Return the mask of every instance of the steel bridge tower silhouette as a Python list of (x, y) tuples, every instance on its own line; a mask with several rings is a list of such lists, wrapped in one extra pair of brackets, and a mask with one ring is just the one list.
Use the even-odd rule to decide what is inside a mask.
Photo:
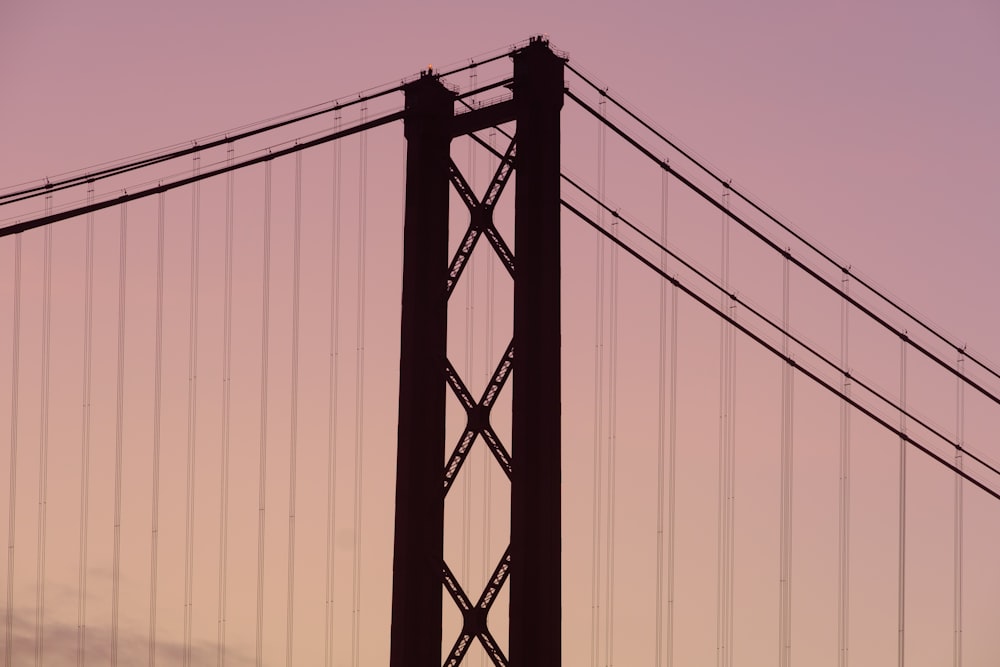
[[(459, 665), (471, 641), (479, 640), (495, 663), (505, 660), (486, 622), (494, 600), (511, 575), (509, 651), (513, 665), (561, 665), (560, 372), (560, 114), (563, 92), (563, 62), (542, 39), (533, 39), (527, 47), (514, 53), (513, 98), (454, 117), (454, 94), (429, 73), (407, 86), (405, 132), (407, 143), (402, 317), (391, 654), (392, 667), (428, 667), (440, 665), (442, 582), (463, 615), (463, 628), (444, 664)], [(482, 438), (511, 482), (511, 543), (477, 601), (469, 597), (443, 558), (444, 500), (476, 439)], [(447, 303), (477, 242), (485, 237), (514, 281), (513, 337), (481, 399), (475, 400), (447, 357)], [(517, 129), (484, 196), (478, 197), (449, 156), (451, 139), (514, 120)], [(516, 259), (492, 221), (493, 210), (514, 168), (518, 174), (515, 196)], [(442, 476), (440, 462), (445, 456), (445, 417), (446, 383), (466, 408), (468, 424)], [(512, 457), (489, 424), (492, 405), (513, 371), (517, 376), (512, 402)], [(470, 225), (454, 257), (448, 262), (448, 186), (453, 185), (469, 209)]]
[[(592, 667), (615, 665), (616, 594), (625, 659), (668, 665), (711, 654), (720, 667), (731, 667), (740, 649), (791, 667), (794, 613), (810, 617), (800, 647), (822, 633), (826, 660), (847, 667), (854, 645), (905, 665), (931, 619), (957, 667), (966, 643), (983, 656), (998, 645), (989, 631), (1000, 583), (988, 552), (1000, 494), (994, 427), (1000, 416), (1000, 371), (890, 297), (718, 174), (585, 74), (541, 36), (445, 73), (429, 68), (415, 78), (195, 142), (0, 192), (0, 208), (23, 201), (25, 215), (0, 228), (0, 270), (14, 279), (0, 284), (0, 346), (13, 352), (0, 369), (1, 391), (10, 393), (9, 490), (4, 665), (75, 655), (79, 666), (108, 646), (111, 665), (148, 638), (148, 660), (183, 649), (184, 664), (227, 664), (226, 647), (261, 666), (282, 647), (289, 667), (323, 641), (327, 666), (350, 647), (354, 667), (361, 666), (361, 592), (367, 136), (401, 120), (405, 142), (401, 280), (381, 292), (402, 300), (382, 322), (399, 317), (398, 377), (395, 338), (377, 351), (386, 385), (381, 408), (399, 418), (379, 425), (375, 480), (380, 486), (378, 600), (381, 626), (367, 635), (394, 667), (455, 667), (477, 660), (501, 667), (555, 667), (589, 652)], [(337, 420), (340, 295), (356, 268), (354, 473), (352, 535), (353, 595), (335, 596), (338, 540), (336, 438), (351, 429)], [(618, 256), (628, 257), (646, 301), (633, 303), (634, 367), (647, 374), (628, 387), (629, 465), (616, 470)], [(657, 178), (630, 189), (644, 211), (638, 217), (615, 206), (604, 185), (607, 132)], [(357, 261), (341, 267), (341, 148), (346, 137), (358, 138)], [(572, 119), (570, 108), (598, 129), (597, 188), (569, 174)], [(560, 362), (591, 342), (561, 329), (594, 315), (593, 434), (579, 417), (591, 408), (579, 365)], [(278, 474), (287, 461), (268, 449), (268, 408), (288, 386), (287, 488)], [(483, 466), (482, 570), (471, 572), (471, 470)], [(287, 496), (287, 557), (264, 537), (275, 488)], [(473, 336), (474, 254), (488, 263), (486, 332)], [(179, 158), (191, 159), (191, 170), (158, 173), (140, 186), (95, 195), (94, 183), (175, 167)], [(594, 268), (560, 224), (563, 209), (597, 242)], [(287, 288), (290, 335), (271, 337), (271, 297)], [(454, 358), (461, 340), (448, 316), (461, 287), (466, 288), (465, 365)], [(190, 193), (190, 228), (169, 223), (167, 193)], [(334, 153), (321, 172), (303, 168), (303, 153), (327, 143)], [(593, 463), (561, 453), (565, 441), (593, 437)], [(267, 376), (271, 348), (290, 353), (290, 378)], [(586, 275), (597, 289), (579, 309), (565, 293)], [(330, 255), (302, 243), (302, 221), (311, 215), (313, 239), (330, 239)], [(816, 321), (792, 321), (790, 304), (798, 287)], [(476, 67), (509, 61), (513, 67), (480, 86)], [(635, 474), (624, 509), (616, 509), (616, 481)], [(272, 212), (291, 231), (292, 243), (272, 242)], [(477, 180), (473, 149), (490, 153), (491, 173)], [(326, 380), (330, 395), (300, 410), (299, 386), (312, 398)], [(236, 173), (258, 201), (237, 207)], [(219, 380), (214, 399), (198, 393), (198, 375)], [(736, 460), (752, 471), (741, 478), (740, 522), (736, 518)], [(743, 276), (732, 281), (731, 249), (741, 243)], [(198, 452), (199, 427), (208, 432), (217, 459)], [(86, 221), (68, 229), (53, 253), (54, 222)], [(458, 139), (470, 144), (467, 170), (453, 158)], [(77, 593), (46, 606), (46, 585)], [(325, 598), (316, 585), (326, 529)], [(792, 594), (793, 546), (800, 539), (796, 576), (807, 583)], [(285, 183), (272, 172), (285, 157), (295, 158)], [(502, 532), (500, 549), (490, 530), (496, 499)], [(278, 616), (286, 622), (283, 647), (269, 635)], [(322, 178), (322, 206), (301, 193)], [(654, 288), (659, 294), (659, 322), (645, 316)], [(202, 209), (225, 222), (203, 233)], [(468, 89), (451, 86), (449, 75), (470, 72)], [(53, 194), (87, 192), (56, 208)], [(615, 592), (615, 576), (630, 566), (624, 592)], [(45, 654), (46, 631), (66, 645)], [(456, 495), (464, 502), (461, 532), (455, 526)], [(661, 215), (659, 236), (647, 226), (651, 210)], [(493, 269), (505, 290), (495, 308)], [(148, 630), (127, 622), (148, 610)], [(616, 511), (634, 523), (615, 533)], [(461, 568), (455, 562), (456, 532), (463, 539)], [(615, 562), (616, 538), (632, 552)], [(348, 107), (359, 110), (358, 122), (341, 122)], [(748, 433), (737, 448), (736, 414)], [(794, 515), (795, 490), (809, 502)], [(329, 293), (314, 279), (329, 269)], [(867, 611), (866, 586), (881, 607)], [(589, 620), (590, 646), (576, 635)], [(928, 599), (948, 613), (925, 614)], [(578, 584), (590, 564), (590, 591)], [(511, 334), (494, 350), (493, 333)], [(247, 286), (262, 290), (250, 307)], [(201, 587), (219, 596), (204, 605)]]

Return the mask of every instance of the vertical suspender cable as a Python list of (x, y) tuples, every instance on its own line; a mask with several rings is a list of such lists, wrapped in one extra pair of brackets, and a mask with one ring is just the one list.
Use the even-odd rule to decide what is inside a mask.
[[(482, 521), (483, 533), (482, 556), (482, 582), (487, 582), (491, 572), (489, 562), (491, 546), (492, 472), (493, 466), (489, 456), (484, 452), (482, 458), (483, 462), (483, 498)], [(486, 280), (485, 346), (484, 361), (484, 379), (488, 383), (493, 372), (494, 354), (494, 339), (493, 334), (494, 318), (495, 286), (494, 261), (485, 261)], [(496, 128), (491, 128), (488, 135), (488, 142), (491, 148), (495, 148), (496, 138)], [(486, 651), (480, 653), (480, 667), (486, 667)], [(494, 173), (495, 161), (489, 160), (487, 173)]]
[[(605, 299), (605, 244), (603, 234), (598, 234), (596, 240), (595, 321), (594, 370), (594, 438), (592, 487), (593, 491), (592, 605), (591, 632), (591, 667), (599, 667), (601, 640), (601, 604), (602, 512), (603, 506), (601, 484), (603, 477), (603, 390), (604, 305)], [(601, 199), (603, 157), (602, 144), (599, 133), (598, 148), (598, 195)], [(598, 208), (598, 223), (603, 227), (604, 209)]]
[[(228, 540), (231, 397), (232, 335), (233, 244), (235, 181), (235, 170), (227, 173), (226, 194), (226, 220), (224, 258), (223, 355), (222, 386), (222, 428), (220, 462), (220, 507), (219, 530), (220, 540), (218, 574), (218, 590), (217, 667), (224, 667), (226, 655), (226, 625), (228, 582)], [(230, 142), (227, 149), (227, 163), (232, 166), (234, 159), (234, 146)]]
[[(961, 474), (955, 474), (954, 543), (954, 579), (953, 662), (954, 667), (962, 667), (962, 642), (963, 572), (964, 528), (963, 486)], [(959, 353), (957, 363), (958, 375), (956, 393), (956, 441), (958, 445), (955, 456), (955, 466), (960, 472), (963, 468), (962, 449), (964, 445), (965, 417), (964, 379), (965, 365), (964, 347)]]
[[(359, 667), (360, 661), (361, 589), (362, 493), (364, 402), (364, 374), (365, 308), (366, 287), (365, 282), (367, 178), (367, 133), (360, 133), (359, 168), (358, 286), (357, 322), (356, 337), (357, 345), (355, 434), (354, 526), (353, 601), (354, 612), (353, 616), (352, 641), (353, 667)], [(364, 124), (367, 114), (367, 104), (360, 109), (360, 122)]]
[[(786, 412), (786, 423), (785, 428), (787, 440), (787, 467), (786, 476), (788, 481), (787, 492), (787, 504), (786, 527), (787, 539), (786, 550), (786, 609), (786, 620), (787, 660), (791, 665), (792, 629), (792, 584), (794, 555), (793, 522), (794, 500), (794, 453), (795, 431), (794, 419), (795, 413), (795, 374), (793, 365), (789, 362), (786, 366), (787, 379)], [(790, 329), (790, 306), (789, 309), (789, 324), (785, 327)]]
[(841, 356), (842, 390), (844, 397), (841, 401), (839, 502), (839, 564), (838, 623), (838, 667), (847, 667), (848, 663), (849, 638), (850, 546), (850, 419), (851, 413), (849, 401), (851, 390), (849, 359), (849, 322), (850, 306), (848, 300), (850, 288), (850, 273), (845, 269), (842, 279), (842, 290), (844, 297), (841, 303)]
[(20, 302), (21, 280), (21, 255), (22, 235), (18, 233), (15, 237), (14, 254), (14, 302), (12, 346), (12, 379), (10, 445), (8, 538), (6, 603), (7, 607), (5, 631), (5, 667), (12, 666), (13, 624), (14, 563), (15, 547), (17, 460), (18, 430), (18, 408), (20, 345)]
[[(46, 559), (48, 466), (49, 392), (51, 336), (52, 249), (52, 226), (46, 226), (44, 231), (43, 290), (42, 306), (43, 312), (43, 350), (41, 388), (41, 406), (39, 468), (37, 542), (36, 559), (36, 606), (35, 629), (35, 666), (40, 667), (43, 662), (44, 652), (44, 626)], [(45, 206), (46, 214), (50, 214), (52, 209), (52, 194), (45, 196)]]
[[(606, 649), (608, 667), (612, 667), (614, 663), (615, 542), (616, 493), (617, 387), (618, 300), (618, 245), (611, 248), (609, 294), (609, 341), (608, 370), (608, 438), (607, 489), (608, 498), (607, 511), (607, 569), (606, 582), (607, 626)], [(606, 194), (606, 124), (602, 123), (600, 129), (600, 194), (602, 202)], [(606, 116), (606, 100), (603, 94), (600, 104), (602, 116)], [(617, 218), (612, 223), (616, 239), (618, 235)]]
[[(462, 552), (460, 564), (460, 577), (464, 586), (469, 587), (470, 583), (469, 575), (471, 556), (471, 517), (472, 473), (468, 472), (462, 476)], [(475, 287), (474, 274), (474, 256), (470, 256), (467, 268), (463, 275), (466, 290), (465, 317), (465, 375), (471, 380), (474, 369), (473, 365), (474, 355), (473, 349), (474, 341), (474, 291)]]
[[(93, 321), (94, 213), (89, 213), (86, 219), (84, 307), (84, 334), (81, 445), (81, 463), (78, 576), (77, 635), (77, 667), (83, 667), (85, 662), (86, 636), (87, 566), (88, 557), (90, 438)], [(94, 188), (92, 181), (88, 183), (87, 198), (88, 204), (92, 203), (94, 198)]]
[[(736, 469), (736, 411), (735, 407), (736, 391), (736, 330), (732, 324), (728, 324), (729, 333), (728, 342), (728, 362), (727, 433), (727, 519), (728, 525), (727, 548), (727, 576), (726, 583), (727, 599), (726, 608), (727, 612), (726, 627), (727, 665), (732, 665), (735, 651), (734, 640), (735, 550), (735, 491)], [(738, 315), (735, 292), (728, 289), (728, 312), (734, 323)], [(727, 281), (729, 271), (728, 264), (731, 251), (731, 240), (727, 237)], [(728, 191), (725, 196), (728, 210), (729, 199)]]
[(903, 435), (900, 439), (899, 474), (899, 526), (898, 549), (898, 663), (900, 667), (905, 666), (905, 556), (906, 534), (906, 477), (907, 470), (906, 459), (907, 445), (905, 435), (907, 427), (905, 414), (906, 406), (906, 362), (908, 342), (905, 332), (900, 336), (900, 396), (899, 400), (900, 420), (900, 430)]
[[(474, 342), (475, 258), (475, 253), (469, 257), (469, 265), (466, 272), (466, 308), (465, 312), (466, 338), (466, 375), (471, 381), (474, 371)], [(470, 465), (470, 472), (463, 476), (463, 547), (461, 563), (461, 578), (466, 587), (470, 586), (471, 553), (472, 475)], [(470, 135), (467, 141), (468, 169), (468, 183), (475, 190), (475, 143)], [(476, 67), (472, 67), (469, 72), (469, 90), (475, 90), (477, 81)], [(471, 104), (475, 104), (474, 99), (470, 99)]]
[(256, 666), (263, 667), (263, 624), (264, 562), (266, 490), (267, 442), (267, 418), (269, 339), (270, 248), (272, 181), (272, 161), (268, 160), (264, 162), (265, 172), (265, 197), (263, 253), (261, 366), (260, 403), (259, 476), (258, 503), (258, 531), (256, 621)]
[[(655, 666), (662, 666), (663, 652), (662, 638), (663, 622), (664, 550), (663, 537), (664, 529), (665, 489), (664, 480), (666, 429), (666, 365), (665, 355), (667, 351), (667, 281), (660, 281), (659, 307), (658, 384), (657, 492), (656, 535), (656, 580), (655, 603)], [(668, 173), (662, 170), (661, 175), (661, 245), (667, 247), (667, 203)], [(666, 272), (667, 268), (666, 253), (661, 253), (660, 269)]]
[[(199, 309), (200, 201), (200, 182), (195, 182), (192, 187), (190, 266), (188, 386), (186, 478), (184, 601), (183, 634), (184, 638), (183, 667), (190, 667), (192, 654), (193, 598), (194, 561), (195, 477), (197, 426), (198, 321)], [(196, 153), (193, 158), (193, 175), (200, 173), (200, 156)]]
[(294, 585), (295, 555), (296, 480), (298, 416), (299, 340), (300, 274), (301, 253), (302, 179), (302, 151), (295, 153), (295, 197), (293, 246), (292, 343), (291, 413), (290, 417), (289, 482), (288, 548), (286, 630), (286, 666), (291, 667), (293, 654)]
[[(339, 303), (340, 251), (340, 210), (341, 142), (333, 142), (333, 151), (331, 265), (330, 287), (331, 291), (329, 359), (329, 386), (327, 474), (326, 596), (325, 649), (325, 667), (333, 667), (333, 647), (332, 640), (334, 617), (335, 552), (334, 543), (336, 535), (336, 451), (338, 420)], [(341, 117), (338, 110), (334, 118), (334, 132), (339, 130)]]
[(668, 519), (667, 578), (667, 616), (666, 661), (667, 667), (672, 667), (674, 654), (673, 646), (675, 610), (674, 606), (675, 598), (674, 581), (675, 559), (676, 474), (677, 422), (678, 372), (678, 289), (676, 284), (671, 284), (670, 376), (669, 440)]
[[(718, 507), (717, 532), (717, 594), (716, 609), (717, 653), (717, 667), (725, 666), (723, 631), (724, 626), (723, 613), (725, 587), (723, 579), (725, 550), (724, 542), (725, 484), (725, 439), (726, 353), (727, 349), (726, 340), (727, 333), (725, 320), (720, 320), (719, 413), (718, 491), (717, 503)], [(726, 217), (723, 216), (722, 227), (721, 256), (722, 288), (720, 296), (720, 309), (725, 313), (726, 303), (725, 293), (726, 285), (726, 243), (728, 230)]]
[(120, 594), (121, 539), (122, 470), (123, 460), (124, 377), (126, 283), (127, 249), (127, 205), (122, 203), (120, 223), (120, 250), (118, 314), (117, 378), (116, 435), (116, 444), (114, 482), (113, 568), (112, 589), (111, 666), (116, 667), (118, 660), (118, 625)]
[[(731, 613), (732, 591), (732, 518), (733, 450), (732, 443), (733, 371), (734, 333), (732, 326), (728, 321), (722, 320), (720, 326), (720, 418), (718, 552), (717, 643), (717, 663), (721, 666), (731, 665), (732, 617)], [(722, 222), (721, 266), (722, 274), (722, 293), (720, 297), (720, 309), (733, 315), (734, 302), (729, 293), (730, 249), (730, 219), (724, 214)], [(724, 205), (728, 210), (729, 202), (728, 185), (723, 195)]]
[(783, 263), (782, 313), (782, 354), (787, 360), (782, 362), (782, 418), (780, 438), (781, 478), (779, 603), (779, 667), (789, 667), (791, 657), (791, 595), (793, 464), (792, 412), (793, 373), (788, 359), (790, 355), (788, 332), (790, 328), (790, 260), (787, 249)]
[(155, 342), (153, 428), (153, 453), (151, 540), (149, 639), (148, 665), (155, 666), (157, 587), (159, 500), (162, 390), (162, 343), (163, 319), (164, 239), (165, 193), (159, 193), (158, 198), (156, 288)]

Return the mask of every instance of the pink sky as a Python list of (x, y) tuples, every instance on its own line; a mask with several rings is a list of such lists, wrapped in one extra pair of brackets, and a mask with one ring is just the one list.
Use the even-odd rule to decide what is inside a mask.
[[(1000, 10), (985, 0), (938, 3), (671, 3), (353, 4), (198, 3), (182, 0), (159, 8), (124, 2), (12, 2), (0, 10), (0, 185), (13, 185), (215, 133), (453, 63), (545, 32), (572, 60), (824, 247), (986, 359), (999, 359), (995, 250), (1000, 242), (993, 192), (1000, 141)], [(393, 125), (370, 137), (362, 664), (385, 664), (387, 647), (402, 165), (402, 127)], [(658, 282), (624, 260), (622, 273), (615, 664), (651, 664), (656, 432), (655, 373)], [(322, 659), (329, 273), (330, 146), (304, 157), (304, 295), (300, 416), (295, 655), (305, 665)], [(702, 663), (715, 656), (718, 324), (682, 301), (681, 415), (678, 458), (677, 659)], [(778, 448), (780, 372), (776, 362), (741, 339), (738, 349), (738, 453), (736, 663), (773, 665), (778, 641)], [(594, 234), (563, 214), (565, 295), (563, 364), (568, 369), (564, 418), (564, 641), (567, 665), (590, 657), (594, 320)], [(57, 227), (45, 652), (52, 665), (75, 650), (80, 435), (82, 219)], [(254, 655), (262, 170), (238, 176), (238, 238), (234, 408), (229, 641), (231, 665)], [(836, 664), (837, 403), (796, 378), (797, 444), (793, 656), (798, 663)], [(123, 661), (145, 659), (149, 608), (154, 201), (130, 207), (128, 394), (128, 444), (122, 611)], [(171, 663), (182, 636), (189, 191), (168, 195), (164, 435), (158, 658)], [(884, 664), (895, 659), (896, 441), (857, 419), (852, 598), (854, 664)], [(216, 631), (223, 181), (203, 187), (202, 304), (198, 483), (205, 508), (196, 530), (195, 644), (213, 661)], [(290, 267), (293, 158), (276, 163), (268, 492), (265, 665), (284, 662), (288, 488)], [(118, 211), (98, 218), (95, 370), (88, 659), (101, 662), (109, 641)], [(951, 659), (951, 479), (913, 453), (911, 498), (908, 665), (944, 664)], [(24, 291), (15, 572), (16, 656), (33, 656), (39, 418), (40, 232), (24, 236)], [(342, 286), (340, 415), (335, 662), (350, 665), (355, 325), (354, 277)], [(996, 638), (1000, 504), (968, 492), (966, 664), (987, 664), (1000, 656)], [(609, 139), (608, 196), (651, 228), (658, 228), (659, 175)], [(717, 272), (717, 215), (678, 196), (671, 228), (679, 248)], [(792, 324), (834, 353), (838, 350), (839, 302), (796, 282)], [(780, 261), (735, 240), (734, 279), (747, 278), (743, 293), (780, 314)], [(0, 241), (0, 432), (9, 433), (13, 243)], [(954, 386), (912, 356), (910, 401), (949, 433), (954, 429)], [(595, 184), (597, 128), (567, 101), (563, 142), (568, 170)], [(896, 395), (898, 348), (859, 324), (851, 355), (874, 381)], [(354, 138), (344, 145), (344, 254), (347, 275), (354, 271), (358, 151)], [(996, 407), (969, 398), (967, 437), (996, 461)], [(478, 450), (473, 459), (472, 580), (482, 576), (482, 464)], [(452, 303), (452, 360), (463, 370), (465, 294)], [(478, 388), (490, 363), (479, 346), (471, 358)], [(503, 547), (505, 524), (497, 509), (490, 552)], [(448, 526), (460, 530), (462, 508), (449, 497)], [(498, 271), (498, 310), (509, 305), (509, 287)], [(445, 544), (453, 569), (461, 558), (460, 537)], [(452, 148), (456, 163), (470, 169), (465, 141)], [(475, 181), (485, 186), (489, 160), (477, 157)], [(500, 354), (510, 328), (500, 323), (492, 355)], [(9, 479), (9, 449), (0, 450), (0, 479)], [(483, 295), (487, 265), (479, 264), (475, 288)], [(457, 615), (445, 620), (445, 643), (450, 645)], [(480, 336), (486, 323), (481, 304), (473, 322)], [(499, 504), (505, 488), (494, 473), (494, 495)]]

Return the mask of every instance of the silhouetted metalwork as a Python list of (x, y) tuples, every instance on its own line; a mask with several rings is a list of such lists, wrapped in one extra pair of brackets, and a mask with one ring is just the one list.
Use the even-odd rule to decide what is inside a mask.
[[(436, 667), (442, 663), (442, 584), (463, 615), (463, 628), (443, 664), (459, 665), (477, 638), (495, 665), (558, 665), (561, 660), (560, 378), (559, 189), (560, 112), (563, 98), (563, 59), (552, 52), (546, 41), (537, 38), (514, 54), (513, 99), (454, 116), (454, 96), (430, 70), (406, 87), (405, 132), (408, 144), (404, 232), (403, 287), (391, 654), (392, 667)], [(443, 558), (444, 500), (478, 436), (482, 438), (511, 483), (511, 541), (475, 605)], [(513, 336), (478, 402), (447, 357), (447, 303), (480, 238), (484, 236), (514, 281)], [(518, 128), (481, 200), (449, 157), (450, 139), (513, 120)], [(515, 195), (517, 259), (493, 223), (493, 212), (515, 167), (519, 174)], [(516, 454), (513, 458), (490, 424), (490, 413), (513, 370), (520, 376), (512, 397), (512, 439)], [(467, 424), (443, 472), (446, 386), (450, 387), (466, 411)], [(488, 628), (488, 613), (510, 576), (510, 662)], [(470, 210), (470, 224), (451, 262), (447, 263), (449, 183)]]

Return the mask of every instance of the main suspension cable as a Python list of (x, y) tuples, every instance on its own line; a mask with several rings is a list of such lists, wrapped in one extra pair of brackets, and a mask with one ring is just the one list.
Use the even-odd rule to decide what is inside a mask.
[[(362, 105), (405, 89), (406, 78), (402, 82), (385, 88), (378, 88), (339, 97), (331, 103), (322, 103), (182, 143), (148, 151), (124, 158), (120, 161), (105, 162), (69, 172), (63, 177), (55, 180), (45, 179), (44, 183), (6, 193), (0, 194), (0, 206), (9, 204), (104, 179), (246, 139), (327, 114), (339, 114), (342, 110), (353, 106)], [(480, 60), (472, 60), (444, 72), (435, 72), (435, 76), (442, 78), (463, 72), (510, 56), (522, 47), (516, 46)]]
[[(758, 345), (779, 358), (791, 362), (801, 374), (836, 397), (847, 400), (850, 406), (890, 433), (905, 440), (909, 445), (917, 449), (942, 466), (961, 475), (964, 479), (994, 498), (1000, 501), (1000, 491), (992, 488), (957, 467), (920, 441), (905, 433), (869, 408), (849, 396), (845, 396), (839, 388), (831, 384), (805, 366), (795, 363), (794, 359), (786, 358), (778, 348), (753, 331), (748, 326), (738, 322), (691, 288), (681, 283), (677, 277), (666, 275), (656, 265), (619, 239), (615, 239), (615, 243), (642, 264), (675, 285), (691, 298), (718, 317), (728, 319), (742, 333)], [(571, 203), (561, 198), (561, 205), (605, 237), (611, 239), (613, 235)]]
[[(568, 89), (564, 94), (589, 113), (599, 119), (635, 149), (669, 173), (712, 206), (721, 211), (776, 253), (784, 255), (787, 251), (754, 227), (738, 215), (727, 209), (711, 195), (692, 181), (678, 172), (667, 162), (661, 159), (610, 120), (603, 118), (600, 113), (578, 97)], [(850, 305), (871, 319), (880, 326), (896, 336), (901, 336), (905, 332), (896, 327), (852, 296), (848, 296)], [(921, 344), (911, 338), (908, 345), (954, 377), (957, 372), (951, 362), (943, 359)], [(843, 296), (839, 287), (800, 260), (792, 256), (791, 259), (794, 265), (840, 298)], [(1000, 406), (1000, 397), (990, 391), (981, 384), (974, 381), (965, 376), (967, 384), (995, 404)], [(1000, 374), (989, 371), (999, 379)], [(850, 271), (850, 267), (842, 267), (842, 270)], [(966, 352), (966, 358), (975, 360)], [(855, 278), (861, 284), (859, 279), (851, 273)]]
[[(696, 267), (683, 257), (661, 244), (647, 232), (599, 199), (570, 177), (562, 173), (561, 178), (602, 209), (611, 213), (614, 218), (620, 221), (660, 251), (667, 254), (686, 269), (693, 273), (713, 290), (721, 290), (721, 283)], [(793, 333), (784, 331), (780, 323), (776, 322), (733, 292), (731, 296), (735, 304), (741, 306), (754, 316), (783, 336), (788, 336), (790, 340), (823, 364), (839, 374), (843, 374), (840, 365)], [(861, 388), (895, 412), (902, 410), (898, 404), (877, 389), (848, 373), (847, 379)], [(906, 417), (951, 447), (958, 448), (958, 444), (937, 428), (910, 412), (904, 410)], [(994, 474), (1000, 475), (1000, 469), (990, 463), (970, 450), (962, 448), (964, 455), (973, 460)], [(787, 250), (781, 252), (783, 257), (787, 254), (789, 260), (794, 262), (794, 259)], [(842, 295), (846, 299), (850, 295)]]
[(263, 152), (237, 163), (230, 160), (224, 166), (202, 172), (198, 174), (165, 182), (130, 192), (125, 192), (120, 196), (57, 212), (50, 215), (20, 221), (0, 228), (0, 238), (32, 229), (130, 202), (174, 189), (184, 187), (193, 183), (225, 174), (232, 171), (263, 163), (339, 139), (376, 128), (404, 118), (405, 112), (401, 110), (387, 113), (360, 124), (329, 133), (282, 148)]
[[(738, 189), (732, 186), (731, 182), (715, 173), (712, 169), (685, 150), (609, 93), (607, 88), (594, 82), (567, 62), (566, 67), (583, 81), (648, 131), (679, 153), (720, 185), (726, 186), (731, 192), (827, 262), (853, 277), (857, 283), (872, 293), (895, 310), (950, 347), (956, 352), (963, 352), (966, 357), (996, 379), (1000, 379), (1000, 373), (968, 353), (964, 345), (956, 343), (914, 314), (856, 274), (851, 272), (851, 266), (844, 266), (828, 253), (806, 238)], [(583, 105), (582, 101), (567, 90), (567, 95), (576, 102)]]
[(393, 93), (403, 91), (404, 85), (400, 84), (387, 89), (366, 95), (353, 97), (342, 103), (338, 102), (317, 110), (310, 110), (276, 122), (266, 122), (263, 126), (243, 131), (217, 133), (208, 137), (193, 140), (186, 143), (184, 148), (174, 149), (169, 148), (151, 151), (152, 155), (113, 166), (95, 170), (88, 169), (83, 173), (54, 181), (47, 180), (44, 184), (5, 194), (0, 194), (0, 206), (10, 204), (46, 194), (46, 195), (86, 183), (90, 183), (201, 152), (243, 140), (297, 123), (331, 113), (336, 114), (349, 107), (369, 102)]
[[(561, 178), (599, 206), (600, 217), (606, 211), (663, 252), (667, 254), (687, 269), (709, 284), (714, 289), (720, 289), (719, 284), (705, 273), (659, 242), (586, 189), (571, 177), (565, 174), (560, 174)], [(671, 169), (666, 162), (658, 162), (665, 174), (673, 174), (685, 185), (694, 190), (705, 199), (717, 207), (785, 257), (790, 260), (812, 277), (824, 281), (792, 256), (790, 252), (777, 246), (751, 228), (741, 219), (724, 208), (708, 195)], [(735, 304), (742, 306), (750, 313), (785, 336), (826, 365), (843, 373), (843, 369), (800, 338), (788, 332), (782, 332), (782, 326), (773, 321), (733, 292), (732, 297)], [(876, 389), (848, 373), (843, 377), (849, 386), (855, 383), (897, 412), (901, 408)], [(911, 413), (905, 412), (907, 417), (952, 447), (958, 448), (958, 443), (954, 442), (938, 429)], [(846, 307), (856, 307), (862, 312), (887, 327), (895, 333), (899, 333), (859, 303), (838, 288), (837, 293), (846, 303)], [(1000, 476), (1000, 469), (963, 447), (963, 453), (993, 473)], [(500, 153), (475, 136), (470, 135), (496, 157), (501, 157)], [(990, 396), (988, 392), (976, 383), (967, 383), (985, 395)], [(932, 359), (926, 350), (910, 341), (910, 344)], [(645, 150), (626, 137), (628, 141), (641, 150)], [(650, 159), (657, 160), (651, 153), (645, 153)], [(602, 242), (603, 236), (598, 235), (598, 243)], [(588, 112), (595, 114), (593, 110), (587, 107)], [(615, 128), (618, 133), (623, 136), (620, 129)], [(510, 135), (502, 131), (509, 139)], [(1000, 400), (994, 399), (999, 405)]]

